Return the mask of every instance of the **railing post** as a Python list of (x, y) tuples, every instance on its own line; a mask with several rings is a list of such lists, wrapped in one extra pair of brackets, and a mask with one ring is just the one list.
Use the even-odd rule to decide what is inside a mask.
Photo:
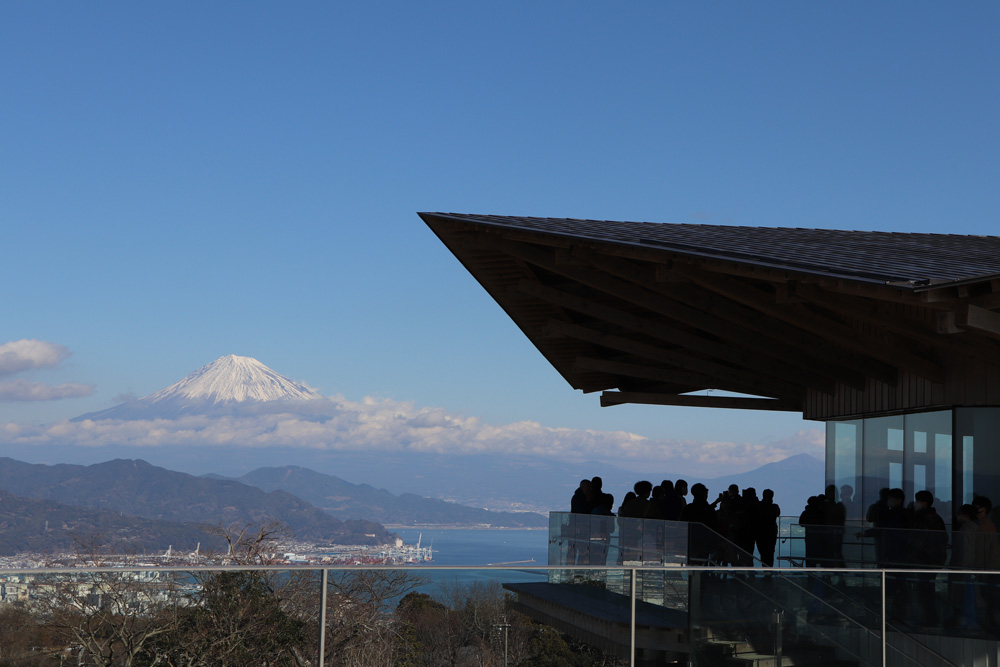
[(634, 667), (635, 663), (636, 643), (636, 569), (633, 567), (630, 571), (630, 591), (631, 603), (630, 626), (630, 667)]
[(317, 663), (317, 667), (324, 667), (325, 657), (325, 640), (326, 620), (327, 602), (328, 572), (326, 568), (321, 568), (321, 575), (320, 608), (319, 619), (319, 645)]
[(881, 666), (886, 667), (887, 652), (886, 649), (886, 572), (883, 568), (881, 571), (881, 656)]
[(775, 634), (775, 647), (776, 667), (783, 667), (783, 610), (775, 610), (773, 616), (776, 627)]

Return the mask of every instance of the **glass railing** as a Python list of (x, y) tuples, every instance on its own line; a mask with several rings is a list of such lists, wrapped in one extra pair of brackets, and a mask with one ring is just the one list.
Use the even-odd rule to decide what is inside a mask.
[[(130, 664), (358, 664), (543, 664), (601, 659), (605, 665), (626, 664), (636, 656), (661, 664), (678, 661), (698, 666), (732, 664), (731, 659), (776, 664), (873, 665), (964, 665), (972, 655), (995, 662), (1000, 656), (1000, 572), (695, 566), (662, 562), (654, 566), (639, 564), (506, 568), (413, 566), (318, 569), (314, 567), (130, 568), (0, 571), (0, 644), (6, 664), (104, 664), (98, 657), (131, 652)], [(731, 556), (732, 546), (716, 541), (706, 545), (708, 559)], [(657, 549), (660, 536), (644, 530), (638, 544), (649, 538)], [(40, 655), (52, 656), (52, 662), (37, 661)]]
[[(873, 569), (879, 563), (864, 563), (870, 569), (850, 568), (845, 558), (818, 559), (815, 550), (816, 532), (809, 526), (809, 557), (782, 558), (782, 569), (764, 569), (760, 559), (701, 524), (557, 513), (551, 514), (549, 565), (567, 565), (550, 569), (549, 582), (596, 586), (621, 595), (630, 595), (632, 579), (637, 600), (672, 609), (691, 611), (691, 642), (709, 652), (732, 650), (734, 640), (748, 651), (762, 651), (789, 642), (810, 654), (832, 649), (861, 664), (875, 664), (884, 646), (890, 654), (909, 655), (941, 665), (951, 664), (926, 636), (974, 639), (985, 631), (983, 623), (956, 620), (952, 598), (957, 595), (945, 572), (910, 569), (886, 573), (884, 590), (881, 571)], [(858, 537), (907, 544), (908, 557), (942, 547), (942, 531), (898, 531), (890, 535)], [(988, 613), (985, 606), (992, 598), (981, 577), (975, 583), (979, 602), (976, 619)], [(794, 540), (805, 550), (805, 537), (787, 526), (781, 537)], [(822, 539), (831, 541), (831, 532), (819, 532)], [(892, 641), (882, 643), (883, 627)], [(602, 569), (599, 565), (619, 566), (623, 569)], [(985, 538), (968, 538), (981, 545)], [(906, 660), (899, 664), (925, 664)]]
[(1000, 567), (1000, 538), (994, 533), (976, 531), (973, 523), (968, 524), (968, 530), (928, 530), (885, 528), (877, 528), (866, 522), (852, 521), (843, 526), (807, 525), (786, 521), (782, 525), (782, 534), (778, 542), (777, 564), (790, 567), (859, 568), (989, 569)]

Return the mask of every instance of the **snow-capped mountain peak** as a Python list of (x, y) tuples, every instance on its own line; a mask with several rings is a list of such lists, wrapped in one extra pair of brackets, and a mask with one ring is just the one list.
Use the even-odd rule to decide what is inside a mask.
[(138, 399), (102, 411), (81, 415), (72, 421), (108, 419), (141, 419), (174, 418), (184, 414), (214, 412), (224, 408), (230, 409), (266, 403), (310, 400), (322, 398), (321, 394), (304, 384), (296, 382), (279, 374), (255, 359), (236, 355), (229, 355), (220, 358), (188, 375), (177, 383)]
[(285, 400), (300, 400), (320, 398), (320, 394), (307, 386), (293, 381), (277, 373), (252, 357), (229, 355), (220, 358), (190, 374), (178, 382), (141, 399), (150, 403), (155, 403), (176, 398), (210, 402), (214, 404), (226, 402)]

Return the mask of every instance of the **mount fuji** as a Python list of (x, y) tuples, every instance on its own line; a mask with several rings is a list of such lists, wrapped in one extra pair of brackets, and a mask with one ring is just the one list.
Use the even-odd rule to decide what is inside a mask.
[(280, 375), (254, 358), (228, 354), (195, 371), (176, 383), (144, 397), (100, 411), (81, 415), (70, 421), (118, 419), (123, 420), (174, 419), (184, 415), (210, 413), (215, 414), (231, 412), (240, 408), (251, 408), (264, 404), (299, 402), (324, 398), (310, 387)]

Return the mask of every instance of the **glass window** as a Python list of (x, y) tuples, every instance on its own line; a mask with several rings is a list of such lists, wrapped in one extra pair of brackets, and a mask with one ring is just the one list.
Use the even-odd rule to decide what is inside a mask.
[(996, 506), (1000, 500), (1000, 408), (956, 408), (956, 429), (961, 438), (961, 451), (956, 458), (962, 462), (961, 471), (956, 471), (955, 484), (962, 484), (959, 493), (963, 502), (970, 502), (975, 495), (987, 496)]
[(961, 473), (962, 481), (962, 504), (970, 504), (974, 498), (974, 484), (973, 480), (974, 460), (974, 437), (970, 435), (962, 437), (963, 447), (963, 460)]
[(952, 412), (948, 410), (905, 415), (905, 449), (902, 486), (908, 503), (913, 500), (916, 492), (926, 490), (932, 492), (935, 499), (934, 506), (947, 524), (952, 522)]
[(904, 416), (891, 416), (871, 418), (863, 420), (863, 449), (862, 456), (864, 476), (862, 493), (863, 505), (867, 509), (879, 500), (879, 490), (883, 488), (893, 488), (893, 482), (902, 482), (902, 467), (904, 460), (903, 442)]
[(840, 501), (844, 503), (847, 520), (857, 520), (863, 518), (863, 510), (861, 502), (861, 484), (862, 421), (827, 422), (827, 463), (826, 486), (833, 485), (837, 488)]

